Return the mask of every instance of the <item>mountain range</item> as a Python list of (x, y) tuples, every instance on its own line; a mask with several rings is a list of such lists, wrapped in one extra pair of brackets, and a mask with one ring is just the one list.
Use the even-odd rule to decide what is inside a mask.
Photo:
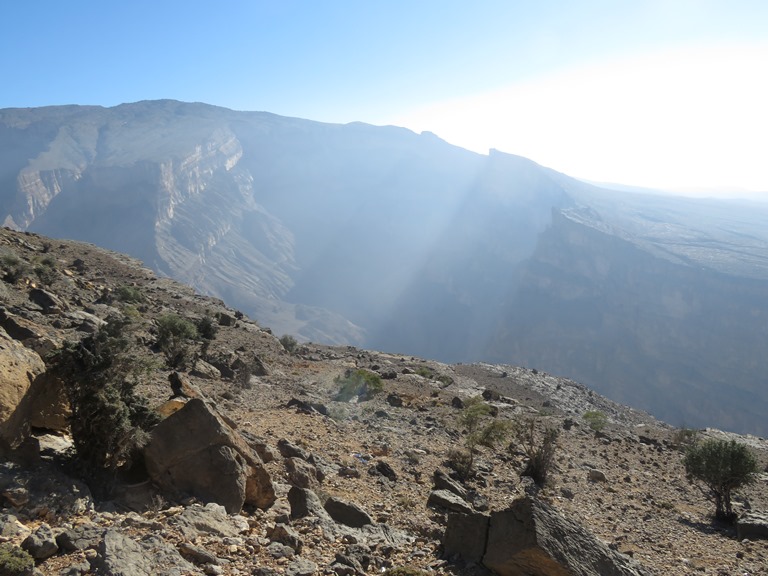
[(432, 134), (357, 123), (338, 125), (166, 100), (107, 107), (75, 106), (0, 110), (0, 218), (7, 227), (88, 242), (132, 255), (156, 271), (220, 298), (279, 333), (317, 342), (354, 345), (453, 362), (485, 361), (521, 365), (579, 380), (602, 393), (678, 425), (707, 426), (767, 436), (768, 391), (761, 380), (768, 369), (768, 204), (740, 200), (698, 199), (610, 190), (585, 183), (520, 157), (492, 151), (486, 156), (455, 147)]

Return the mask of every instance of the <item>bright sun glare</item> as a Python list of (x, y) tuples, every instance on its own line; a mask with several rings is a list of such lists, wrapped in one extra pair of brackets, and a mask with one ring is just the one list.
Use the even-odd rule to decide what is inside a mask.
[(768, 56), (768, 44), (694, 49), (690, 48), (629, 59), (615, 60), (584, 68), (562, 72), (491, 92), (440, 102), (387, 121), (419, 131), (428, 130), (457, 145), (486, 154), (490, 147), (529, 158), (539, 163), (584, 179), (668, 189), (689, 188), (715, 189), (725, 187), (768, 192), (768, 170), (764, 167), (768, 152), (768, 77), (764, 72)]

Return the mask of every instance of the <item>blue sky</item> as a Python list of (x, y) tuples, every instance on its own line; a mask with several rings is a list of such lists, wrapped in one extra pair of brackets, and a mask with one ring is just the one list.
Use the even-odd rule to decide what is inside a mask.
[(481, 152), (494, 148), (522, 155), (572, 175), (597, 180), (677, 189), (731, 187), (768, 191), (768, 143), (768, 2), (757, 0), (612, 0), (342, 1), (334, 0), (110, 1), (6, 0), (2, 6), (3, 33), (0, 37), (0, 66), (4, 77), (0, 108), (68, 104), (111, 105), (160, 97), (205, 102), (241, 110), (258, 110), (328, 122), (364, 121), (432, 131), (452, 143)]

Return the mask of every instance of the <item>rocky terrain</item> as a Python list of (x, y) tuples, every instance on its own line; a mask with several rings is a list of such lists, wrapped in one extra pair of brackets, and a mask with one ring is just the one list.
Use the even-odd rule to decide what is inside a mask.
[(305, 341), (341, 344), (412, 354), (451, 363), (480, 361), (521, 365), (584, 382), (597, 391), (679, 426), (714, 426), (731, 431), (768, 436), (768, 390), (757, 375), (768, 373), (768, 258), (768, 203), (680, 198), (600, 189), (516, 156), (493, 151), (484, 156), (451, 145), (432, 134), (362, 124), (334, 125), (258, 112), (239, 112), (203, 104), (160, 100), (111, 107), (75, 106), (0, 110), (0, 221), (14, 229), (89, 242), (136, 257), (154, 271), (221, 299), (275, 331)]
[[(768, 541), (745, 523), (739, 530), (712, 521), (713, 504), (685, 476), (681, 452), (694, 431), (676, 429), (643, 413), (615, 403), (580, 384), (539, 371), (510, 365), (446, 364), (410, 356), (309, 343), (294, 345), (225, 304), (153, 273), (134, 259), (87, 245), (3, 229), (0, 234), (3, 280), (0, 284), (0, 434), (6, 458), (0, 466), (0, 535), (5, 545), (20, 546), (36, 558), (36, 571), (43, 574), (360, 574), (405, 567), (434, 574), (477, 575), (492, 566), (501, 573), (566, 574), (768, 574)], [(72, 470), (68, 404), (56, 379), (50, 377), (51, 352), (94, 333), (116, 315), (130, 319), (138, 355), (151, 361), (138, 390), (163, 416), (144, 451), (146, 468), (118, 474), (109, 494), (97, 498)], [(472, 477), (462, 481), (450, 467), (452, 452), (467, 444), (462, 405), (481, 395), (501, 422), (532, 423), (538, 438), (547, 428), (560, 430), (548, 483), (539, 489), (520, 477), (527, 457), (522, 443), (511, 438), (495, 449), (478, 448)], [(171, 313), (191, 320), (216, 319), (212, 338), (185, 342), (185, 361), (173, 367), (157, 345), (159, 320)], [(762, 472), (755, 484), (738, 492), (734, 507), (757, 518), (768, 509), (768, 474)], [(339, 397), (345, 374), (377, 374), (380, 388)], [(698, 430), (699, 437), (731, 437), (748, 444), (766, 471), (768, 443), (764, 438)], [(585, 413), (605, 414), (606, 426), (595, 432)], [(511, 540), (495, 535), (512, 518), (507, 530), (524, 532)], [(474, 527), (488, 523), (492, 525), (486, 542)], [(533, 542), (513, 555), (511, 542)]]

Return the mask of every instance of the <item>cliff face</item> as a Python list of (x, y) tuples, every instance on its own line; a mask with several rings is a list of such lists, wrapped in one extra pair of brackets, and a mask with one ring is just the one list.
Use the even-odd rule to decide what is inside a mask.
[(741, 278), (700, 266), (680, 265), (672, 259), (647, 252), (632, 242), (598, 229), (565, 213), (557, 213), (550, 229), (542, 236), (535, 253), (522, 270), (520, 282), (509, 296), (499, 322), (491, 357), (508, 358), (558, 374), (567, 373), (580, 381), (593, 382), (599, 392), (635, 406), (641, 406), (664, 419), (696, 427), (708, 426), (713, 418), (729, 429), (752, 430), (765, 435), (764, 407), (768, 404), (768, 393), (760, 377), (768, 368), (768, 357), (760, 352), (768, 347), (768, 280)]
[(637, 195), (594, 188), (522, 158), (494, 152), (485, 157), (452, 146), (432, 135), (355, 123), (343, 126), (171, 101), (123, 104), (112, 109), (79, 106), (0, 111), (0, 220), (10, 227), (89, 242), (138, 257), (153, 269), (226, 301), (277, 332), (317, 342), (354, 344), (451, 361), (489, 360), (519, 363), (581, 379), (596, 389), (681, 424), (704, 424), (768, 434), (758, 416), (768, 401), (755, 385), (765, 368), (768, 261), (768, 207)]

